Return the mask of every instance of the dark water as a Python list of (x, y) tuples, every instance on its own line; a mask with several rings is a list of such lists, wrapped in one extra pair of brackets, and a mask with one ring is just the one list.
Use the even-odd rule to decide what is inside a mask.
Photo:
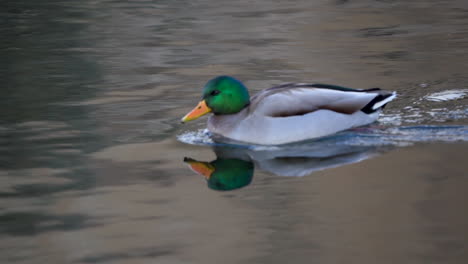
[[(0, 2), (0, 77), (2, 81), (0, 103), (0, 263), (402, 263), (466, 263), (468, 256), (468, 172), (468, 4), (465, 0), (439, 1), (281, 1), (7, 1)], [(283, 82), (308, 81), (339, 84), (359, 88), (380, 87), (398, 92), (399, 98), (388, 106), (379, 123), (319, 141), (279, 148), (266, 149), (234, 146), (213, 148), (205, 134), (197, 131), (205, 127), (205, 120), (182, 126), (178, 121), (198, 100), (202, 86), (210, 77), (227, 73), (242, 79), (253, 92)], [(211, 162), (227, 174), (207, 180), (191, 171), (183, 158)], [(235, 167), (239, 176), (228, 178)], [(215, 191), (224, 186), (232, 191)]]

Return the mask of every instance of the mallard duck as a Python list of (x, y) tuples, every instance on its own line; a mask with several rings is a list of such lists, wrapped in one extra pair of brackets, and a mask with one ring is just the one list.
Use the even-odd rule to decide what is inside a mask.
[(194, 120), (208, 113), (213, 113), (208, 122), (208, 130), (215, 136), (242, 142), (264, 145), (278, 145), (326, 136), (348, 129), (369, 124), (376, 121), (383, 107), (396, 97), (396, 93), (382, 90), (378, 88), (364, 89), (355, 89), (327, 84), (289, 83), (262, 90), (251, 98), (246, 87), (241, 81), (229, 76), (219, 76), (208, 81), (203, 90), (202, 101), (190, 112), (182, 118), (182, 122)]

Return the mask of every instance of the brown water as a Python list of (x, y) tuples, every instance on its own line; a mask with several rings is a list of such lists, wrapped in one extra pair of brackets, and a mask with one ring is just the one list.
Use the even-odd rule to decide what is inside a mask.
[[(58, 1), (1, 1), (0, 75), (2, 82), (0, 105), (0, 263), (395, 263), (466, 263), (468, 259), (468, 172), (468, 106), (468, 1), (429, 1), (266, 1)], [(399, 98), (387, 107), (380, 124), (398, 131), (390, 136), (391, 144), (367, 144), (364, 136), (346, 154), (320, 158), (292, 157), (271, 160), (264, 157), (278, 152), (264, 150), (251, 160), (255, 171), (249, 185), (230, 191), (218, 191), (208, 188), (206, 179), (192, 172), (183, 161), (184, 157), (208, 161), (217, 159), (211, 146), (181, 143), (177, 137), (205, 127), (205, 120), (182, 126), (178, 121), (199, 99), (201, 88), (208, 79), (219, 74), (234, 75), (254, 91), (284, 82), (318, 82), (339, 84), (359, 88), (379, 87), (399, 92)], [(224, 149), (224, 156), (237, 155), (233, 149)], [(401, 127), (414, 126), (409, 135)], [(386, 129), (377, 131), (387, 137)]]

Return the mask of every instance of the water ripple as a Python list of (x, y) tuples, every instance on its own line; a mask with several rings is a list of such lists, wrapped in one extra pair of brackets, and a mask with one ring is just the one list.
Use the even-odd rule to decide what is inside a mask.
[(330, 136), (298, 143), (294, 143), (277, 146), (267, 146), (255, 145), (246, 143), (229, 141), (228, 142), (213, 140), (212, 136), (207, 129), (201, 129), (197, 131), (191, 131), (185, 132), (177, 136), (178, 140), (186, 144), (216, 146), (224, 146), (246, 148), (257, 151), (272, 150), (295, 148), (303, 148), (310, 149), (310, 148), (339, 145), (360, 146), (405, 146), (420, 142), (445, 142), (468, 141), (468, 126), (446, 126), (424, 125), (393, 127), (389, 127), (374, 125), (349, 130)]
[(461, 99), (465, 97), (468, 93), (468, 89), (463, 89), (459, 90), (449, 90), (430, 94), (424, 97), (425, 100), (437, 102), (441, 102), (455, 100)]

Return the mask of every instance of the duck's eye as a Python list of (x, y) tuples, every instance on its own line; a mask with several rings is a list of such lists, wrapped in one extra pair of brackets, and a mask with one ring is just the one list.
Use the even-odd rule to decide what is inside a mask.
[(210, 94), (211, 96), (215, 96), (219, 94), (221, 92), (218, 90), (213, 90)]

